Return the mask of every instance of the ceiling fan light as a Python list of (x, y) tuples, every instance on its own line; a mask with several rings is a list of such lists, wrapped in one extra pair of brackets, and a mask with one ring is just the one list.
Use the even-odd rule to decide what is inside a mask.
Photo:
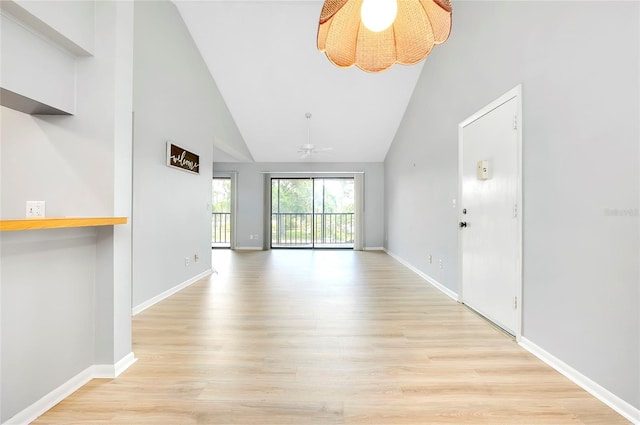
[[(428, 55), (434, 45), (444, 43), (450, 35), (452, 10), (450, 0), (325, 0), (320, 16), (317, 39), (317, 47), (331, 62), (340, 67), (349, 67), (354, 65), (367, 72), (382, 72), (396, 63), (407, 65), (418, 63)], [(391, 1), (397, 8), (395, 19), (389, 27), (377, 32), (368, 29), (361, 16), (361, 12), (367, 3)]]

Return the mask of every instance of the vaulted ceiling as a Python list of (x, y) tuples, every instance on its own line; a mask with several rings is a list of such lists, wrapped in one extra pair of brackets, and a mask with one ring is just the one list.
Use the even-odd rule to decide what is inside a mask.
[[(316, 47), (317, 24), (323, 2), (299, 0), (279, 1), (216, 1), (176, 1), (176, 5), (205, 61), (244, 139), (250, 155), (232, 154), (218, 145), (223, 160), (267, 162), (290, 162), (305, 161), (328, 162), (379, 162), (383, 161), (400, 123), (422, 68), (422, 62), (413, 66), (394, 66), (389, 70), (376, 74), (367, 73), (354, 67), (345, 69), (335, 67)], [(319, 148), (329, 148), (303, 159), (298, 149), (309, 142)], [(305, 117), (306, 112), (312, 114), (311, 120)]]

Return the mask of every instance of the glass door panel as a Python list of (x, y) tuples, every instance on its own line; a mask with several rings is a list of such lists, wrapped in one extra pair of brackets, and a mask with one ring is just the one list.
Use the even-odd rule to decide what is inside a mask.
[(272, 237), (271, 244), (273, 248), (293, 247), (302, 248), (353, 248), (354, 236), (354, 182), (352, 178), (332, 178), (288, 179), (272, 178), (272, 214), (271, 225)]
[(314, 246), (321, 248), (353, 248), (354, 238), (354, 180), (350, 178), (324, 178), (314, 179), (315, 225), (315, 231)]
[(231, 240), (231, 178), (217, 178), (213, 178), (212, 191), (212, 248), (229, 248)]
[(313, 247), (313, 181), (309, 179), (274, 179), (272, 181), (272, 232), (271, 243), (272, 247), (286, 247), (309, 248)]

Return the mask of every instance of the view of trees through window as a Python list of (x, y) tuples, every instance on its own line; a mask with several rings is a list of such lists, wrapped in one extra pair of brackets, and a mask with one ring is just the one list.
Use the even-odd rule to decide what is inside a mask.
[(231, 182), (230, 178), (214, 178), (212, 186), (212, 247), (230, 247), (231, 217)]
[(317, 178), (293, 179), (273, 178), (272, 183), (272, 247), (353, 247), (354, 228), (353, 224), (354, 208), (354, 180), (350, 178)]

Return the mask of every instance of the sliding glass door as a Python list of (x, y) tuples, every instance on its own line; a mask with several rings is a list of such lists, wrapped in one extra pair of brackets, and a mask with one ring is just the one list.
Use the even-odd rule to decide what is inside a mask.
[(354, 178), (271, 178), (271, 248), (354, 248)]

